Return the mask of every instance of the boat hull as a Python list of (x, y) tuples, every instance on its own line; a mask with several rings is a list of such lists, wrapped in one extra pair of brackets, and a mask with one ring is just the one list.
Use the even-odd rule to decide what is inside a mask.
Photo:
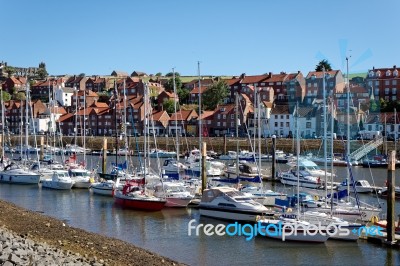
[(0, 173), (0, 182), (18, 184), (38, 184), (40, 181), (40, 176), (39, 174), (35, 175), (34, 174), (24, 175), (19, 175), (11, 174), (11, 175), (3, 173)]
[(72, 188), (73, 184), (73, 182), (55, 182), (51, 180), (43, 180), (42, 183), (42, 188), (56, 189), (59, 190), (69, 190)]
[(105, 183), (96, 183), (92, 184), (91, 189), (93, 193), (99, 195), (108, 196), (112, 197), (113, 195), (113, 189), (114, 189), (113, 185), (107, 184), (109, 183), (103, 182)]
[(193, 197), (176, 198), (172, 197), (168, 197), (166, 202), (165, 207), (173, 207), (182, 208), (187, 207), (190, 202), (191, 202), (192, 198)]
[(215, 208), (204, 206), (201, 203), (199, 206), (200, 215), (209, 217), (214, 218), (226, 220), (231, 220), (245, 222), (253, 222), (257, 221), (257, 218), (263, 214), (262, 212), (254, 211), (229, 209)]
[(167, 201), (163, 200), (148, 198), (132, 198), (128, 196), (118, 195), (114, 195), (115, 203), (123, 207), (133, 209), (148, 211), (159, 211), (164, 208), (166, 202)]

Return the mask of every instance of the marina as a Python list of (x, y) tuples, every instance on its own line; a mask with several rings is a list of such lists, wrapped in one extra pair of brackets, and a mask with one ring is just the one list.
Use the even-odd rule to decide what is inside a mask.
[[(362, 239), (355, 242), (329, 240), (322, 244), (297, 243), (256, 237), (248, 242), (244, 236), (208, 236), (202, 233), (198, 236), (188, 235), (188, 223), (194, 219), (197, 224), (227, 224), (229, 222), (200, 216), (200, 211), (195, 208), (164, 208), (160, 211), (154, 212), (147, 212), (122, 208), (114, 202), (113, 198), (97, 195), (86, 189), (76, 189), (56, 191), (43, 188), (41, 184), (37, 185), (18, 185), (1, 183), (0, 188), (0, 195), (1, 199), (14, 203), (19, 206), (57, 218), (74, 227), (120, 239), (155, 252), (159, 254), (190, 265), (201, 265), (242, 264), (259, 263), (275, 265), (280, 264), (349, 265), (394, 265), (399, 264), (400, 252), (396, 249), (387, 248), (379, 242), (374, 244)], [(355, 177), (362, 176), (371, 183), (382, 184), (386, 177), (386, 169), (371, 169), (374, 179), (363, 167), (354, 167), (354, 173)], [(277, 191), (290, 193), (295, 188), (282, 185), (277, 182), (263, 182), (264, 187)], [(373, 194), (360, 195), (361, 199), (372, 204), (380, 204), (385, 211), (385, 199), (376, 198)], [(335, 174), (340, 176), (346, 173), (346, 168), (336, 167)], [(88, 162), (97, 163), (93, 158), (88, 158)], [(262, 167), (269, 167), (270, 163), (264, 163)], [(400, 210), (400, 206), (396, 206), (397, 214)], [(356, 263), (354, 257), (358, 258)]]

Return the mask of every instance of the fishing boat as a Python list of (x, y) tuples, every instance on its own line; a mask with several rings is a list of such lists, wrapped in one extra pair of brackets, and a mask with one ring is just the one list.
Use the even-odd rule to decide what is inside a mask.
[(237, 189), (230, 187), (212, 187), (214, 188), (204, 189), (201, 200), (199, 205), (200, 215), (219, 219), (249, 222), (255, 222), (258, 218), (260, 216), (271, 214), (270, 210), (260, 203), (256, 202), (247, 195)]

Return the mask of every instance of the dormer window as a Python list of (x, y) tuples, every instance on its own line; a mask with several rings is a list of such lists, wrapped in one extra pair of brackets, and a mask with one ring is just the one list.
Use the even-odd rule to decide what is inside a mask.
[(379, 77), (380, 77), (381, 73), (379, 70), (376, 72), (376, 76)]
[(389, 70), (386, 71), (386, 76), (390, 76), (391, 75), (391, 71)]
[(313, 80), (317, 77), (316, 76), (314, 73), (311, 77), (312, 81)]
[(398, 70), (397, 69), (393, 71), (393, 76), (397, 77), (398, 75)]
[(225, 108), (224, 107), (220, 109), (221, 112), (225, 112)]

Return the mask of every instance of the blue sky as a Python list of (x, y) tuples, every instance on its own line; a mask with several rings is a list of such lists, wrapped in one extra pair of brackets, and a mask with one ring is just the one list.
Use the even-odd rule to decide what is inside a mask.
[(400, 64), (398, 23), (396, 19), (400, 11), (400, 0), (375, 1), (367, 0), (362, 1), (348, 0), (327, 1), (313, 0), (306, 1), (290, 0), (285, 1), (251, 0), (247, 1), (203, 0), (156, 0), (140, 1), (118, 0), (110, 1), (100, 0), (38, 1), (22, 0), (18, 1), (0, 0), (1, 17), (3, 24), (0, 45), (0, 61), (7, 61), (10, 65), (23, 67), (36, 66), (43, 60), (46, 64), (48, 72), (52, 75), (67, 74), (106, 75), (117, 69), (130, 73), (134, 70), (152, 74), (170, 72), (173, 67), (183, 75), (197, 75), (197, 61), (201, 62), (201, 75), (239, 75), (244, 72), (249, 75), (283, 71), (288, 72), (302, 71), (305, 75), (314, 68), (318, 61), (325, 58), (337, 69), (346, 70), (345, 57), (351, 55), (349, 63), (351, 73), (362, 72), (373, 67), (389, 67)]

